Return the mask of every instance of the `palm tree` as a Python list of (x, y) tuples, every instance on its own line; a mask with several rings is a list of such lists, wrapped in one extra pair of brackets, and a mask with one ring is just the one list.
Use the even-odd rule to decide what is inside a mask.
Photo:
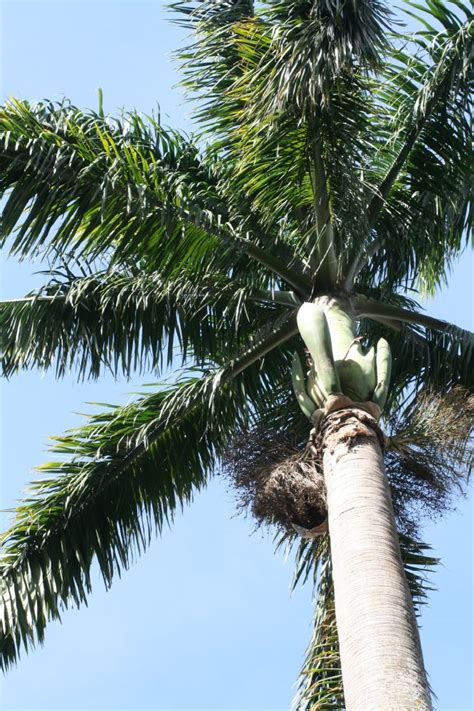
[[(309, 657), (330, 645), (332, 672), (340, 664), (348, 708), (431, 707), (410, 593), (403, 569), (389, 486), (382, 461), (386, 441), (377, 422), (381, 416), (394, 433), (386, 453), (399, 530), (414, 532), (409, 506), (418, 500), (438, 505), (458, 471), (443, 458), (435, 442), (446, 429), (446, 452), (465, 465), (466, 422), (458, 414), (472, 383), (472, 334), (421, 313), (409, 294), (434, 289), (463, 245), (470, 222), (469, 84), (473, 18), (460, 2), (455, 14), (438, 1), (426, 3), (423, 30), (411, 37), (396, 32), (386, 40), (390, 17), (380, 2), (264, 2), (238, 2), (174, 3), (182, 22), (196, 33), (194, 43), (181, 53), (187, 87), (196, 99), (200, 134), (195, 141), (131, 112), (117, 119), (62, 104), (10, 102), (0, 112), (0, 190), (7, 195), (2, 217), (3, 239), (19, 259), (38, 255), (50, 264), (50, 279), (41, 290), (1, 305), (4, 375), (34, 366), (55, 367), (58, 377), (74, 367), (80, 377), (96, 377), (106, 368), (125, 375), (173, 364), (177, 345), (186, 368), (176, 380), (126, 406), (111, 409), (56, 441), (58, 460), (46, 465), (3, 540), (1, 661), (5, 668), (17, 659), (21, 646), (43, 639), (45, 624), (71, 601), (81, 604), (90, 590), (90, 566), (96, 558), (107, 584), (198, 489), (222, 458), (249, 495), (256, 514), (280, 526), (286, 541), (302, 533), (300, 573), (323, 560), (319, 581), (323, 603)], [(341, 703), (337, 672), (311, 678), (310, 704)], [(446, 465), (447, 476), (432, 476), (433, 463)], [(397, 428), (397, 417), (405, 411), (410, 425)], [(404, 539), (404, 557), (413, 555), (413, 544)], [(321, 638), (330, 618), (331, 640)], [(420, 460), (431, 447), (428, 465)]]

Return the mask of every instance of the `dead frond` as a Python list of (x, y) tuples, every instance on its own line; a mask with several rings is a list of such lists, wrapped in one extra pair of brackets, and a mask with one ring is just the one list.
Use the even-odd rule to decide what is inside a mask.
[(385, 454), (387, 472), (391, 486), (394, 506), (401, 532), (411, 535), (415, 534), (420, 513), (434, 519), (453, 507), (455, 496), (464, 493), (474, 461), (472, 442), (472, 431), (474, 420), (474, 396), (462, 388), (456, 387), (444, 396), (428, 392), (419, 397), (403, 414), (388, 422), (391, 432)]

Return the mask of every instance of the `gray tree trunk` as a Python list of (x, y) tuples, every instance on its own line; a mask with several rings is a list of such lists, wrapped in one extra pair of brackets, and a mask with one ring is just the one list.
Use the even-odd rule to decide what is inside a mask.
[(339, 639), (346, 708), (350, 711), (426, 711), (432, 708), (414, 610), (400, 555), (397, 532), (376, 421), (362, 410), (349, 409), (336, 412), (328, 416), (323, 424), (324, 474), (327, 488), (330, 542), (334, 580), (336, 616)]

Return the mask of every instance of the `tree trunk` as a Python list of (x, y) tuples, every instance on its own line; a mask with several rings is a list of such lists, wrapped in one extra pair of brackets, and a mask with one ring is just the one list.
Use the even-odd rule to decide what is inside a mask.
[(327, 488), (330, 542), (334, 580), (336, 616), (340, 647), (343, 682), (346, 706), (349, 711), (425, 711), (432, 708), (430, 691), (424, 668), (416, 618), (400, 555), (398, 539), (388, 483), (384, 468), (380, 433), (375, 419), (361, 409), (350, 408), (329, 414), (322, 425), (324, 474)]

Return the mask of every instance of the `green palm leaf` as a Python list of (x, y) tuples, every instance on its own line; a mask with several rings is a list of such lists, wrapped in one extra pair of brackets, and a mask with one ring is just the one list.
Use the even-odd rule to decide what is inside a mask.
[[(187, 2), (174, 2), (170, 6), (178, 15), (178, 22), (194, 32), (197, 38), (195, 43), (179, 53), (185, 64), (185, 82), (198, 96), (202, 96), (206, 102), (198, 115), (219, 125), (218, 103), (231, 100), (229, 89), (244, 72), (244, 60), (249, 58), (243, 50), (240, 54), (232, 40), (243, 29), (246, 35), (251, 26), (255, 26), (260, 37), (259, 44), (262, 61), (257, 63), (257, 84), (262, 90), (261, 99), (270, 113), (280, 112), (289, 106), (298, 108), (300, 114), (314, 110), (329, 85), (356, 66), (367, 68), (377, 64), (384, 46), (387, 23), (387, 12), (382, 3), (365, 1), (357, 3), (327, 2), (314, 2), (310, 0), (292, 0), (284, 3), (277, 0), (267, 0), (255, 7), (253, 2), (243, 1), (211, 3)], [(271, 79), (266, 88), (258, 81), (265, 75)], [(247, 45), (249, 53), (254, 51)]]
[[(226, 365), (212, 372), (199, 371), (181, 377), (175, 385), (166, 386), (125, 406), (110, 407), (107, 412), (89, 417), (88, 423), (57, 438), (52, 450), (63, 458), (39, 467), (45, 477), (31, 484), (28, 497), (15, 509), (15, 521), (2, 538), (0, 623), (2, 634), (0, 658), (2, 668), (6, 668), (17, 660), (21, 648), (42, 640), (47, 621), (59, 617), (61, 608), (84, 602), (91, 588), (90, 573), (92, 562), (97, 561), (106, 585), (146, 547), (154, 530), (160, 531), (165, 523), (171, 521), (176, 510), (190, 499), (204, 484), (233, 432), (250, 421), (286, 380), (290, 368), (291, 348), (277, 349), (296, 333), (295, 317), (290, 315), (255, 335), (253, 345)], [(265, 368), (258, 361), (264, 357)]]
[(182, 361), (190, 360), (198, 366), (218, 360), (224, 354), (249, 344), (256, 329), (285, 311), (274, 302), (282, 296), (277, 292), (264, 292), (241, 286), (218, 273), (185, 272), (165, 282), (155, 273), (134, 274), (115, 271), (77, 277), (59, 273), (42, 289), (22, 299), (0, 302), (0, 325), (2, 332), (2, 372), (8, 376), (20, 369), (35, 367), (45, 368), (54, 367), (58, 377), (75, 368), (79, 377), (97, 377), (105, 367), (117, 375), (120, 371), (128, 377), (132, 372), (157, 371), (165, 365), (171, 366), (177, 353)]
[[(146, 121), (137, 114), (130, 113), (117, 120), (92, 113), (86, 113), (66, 103), (30, 105), (26, 102), (13, 101), (0, 111), (0, 194), (9, 193), (2, 215), (3, 240), (18, 226), (10, 251), (22, 258), (43, 254), (56, 260), (58, 254), (84, 258), (89, 262), (100, 259), (108, 265), (137, 265), (142, 259), (144, 268), (159, 271), (162, 277), (179, 274), (182, 268), (200, 270), (203, 264), (213, 264), (224, 272), (239, 270), (239, 255), (251, 254), (252, 262), (244, 257), (240, 269), (253, 276), (254, 285), (267, 286), (275, 269), (304, 290), (308, 282), (286, 266), (293, 259), (286, 251), (282, 262), (275, 253), (267, 255), (257, 242), (269, 238), (259, 227), (257, 214), (247, 211), (245, 201), (235, 197), (235, 206), (225, 201), (219, 191), (220, 175), (216, 161), (201, 156), (197, 147), (175, 131), (166, 131), (154, 118)], [(259, 270), (260, 259), (268, 269)], [(252, 230), (257, 231), (255, 240), (251, 241)], [(28, 215), (20, 222), (26, 209)]]
[[(184, 65), (185, 85), (198, 100), (196, 114), (201, 126), (210, 131), (230, 161), (235, 164), (232, 183), (247, 193), (268, 224), (279, 220), (283, 239), (293, 245), (305, 264), (322, 281), (335, 280), (338, 267), (333, 242), (337, 240), (342, 265), (350, 238), (348, 224), (360, 224), (364, 207), (357, 170), (361, 162), (360, 153), (368, 153), (367, 140), (361, 135), (368, 118), (366, 107), (370, 89), (364, 82), (362, 74), (377, 63), (382, 48), (385, 12), (379, 3), (357, 3), (265, 2), (256, 10), (246, 3), (174, 3), (172, 7), (183, 15), (182, 22), (196, 33), (196, 42), (178, 53)], [(351, 221), (343, 220), (348, 205), (352, 205)], [(340, 234), (333, 234), (336, 224), (345, 228)], [(354, 220), (355, 206), (359, 204), (359, 214)]]
[[(374, 193), (368, 208), (368, 222), (376, 233), (366, 238), (359, 263), (348, 276), (349, 284), (363, 264), (368, 266), (361, 278), (368, 284), (382, 278), (387, 286), (403, 285), (421, 277), (425, 287), (431, 291), (442, 281), (453, 255), (457, 253), (468, 236), (472, 222), (472, 161), (470, 116), (472, 112), (473, 79), (472, 64), (473, 19), (470, 10), (460, 2), (455, 16), (444, 3), (435, 2), (424, 5), (405, 4), (416, 8), (421, 29), (411, 37), (404, 35), (395, 36), (395, 46), (385, 65), (381, 79), (373, 86), (379, 115), (371, 123), (383, 139), (374, 154), (365, 177)], [(428, 14), (428, 24), (424, 19), (420, 12)]]

